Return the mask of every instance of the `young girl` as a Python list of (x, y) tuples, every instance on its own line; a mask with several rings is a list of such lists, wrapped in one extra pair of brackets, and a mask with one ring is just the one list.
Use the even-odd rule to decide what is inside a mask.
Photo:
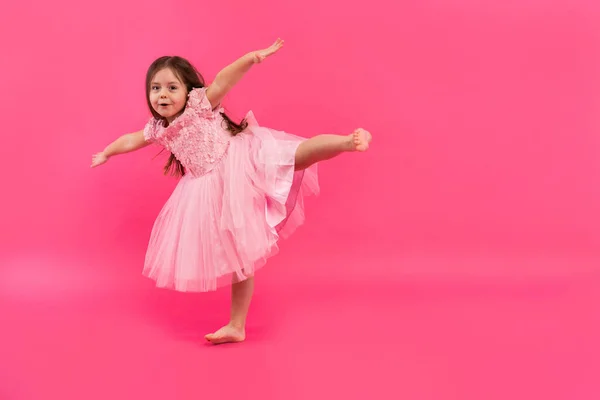
[(182, 291), (210, 291), (228, 283), (232, 283), (232, 300), (229, 324), (204, 337), (213, 343), (239, 342), (245, 340), (245, 324), (254, 286), (254, 274), (278, 249), (278, 239), (292, 233), (304, 220), (303, 196), (319, 192), (316, 163), (332, 158), (344, 152), (368, 150), (371, 134), (360, 128), (348, 135), (323, 134), (307, 139), (259, 126), (250, 111), (239, 125), (226, 115), (220, 105), (223, 98), (251, 67), (277, 52), (284, 43), (278, 39), (273, 45), (265, 49), (248, 53), (219, 72), (212, 83), (207, 88), (202, 77), (188, 61), (179, 57), (162, 57), (153, 62), (146, 74), (147, 103), (153, 116), (142, 130), (123, 135), (93, 157), (91, 167), (96, 167), (108, 161), (112, 156), (133, 151), (154, 143), (172, 152), (164, 170), (182, 177), (154, 223), (142, 274), (154, 280), (157, 286)]

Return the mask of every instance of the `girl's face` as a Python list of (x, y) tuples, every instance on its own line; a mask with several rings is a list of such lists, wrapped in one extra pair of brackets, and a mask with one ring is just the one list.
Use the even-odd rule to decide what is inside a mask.
[(186, 87), (168, 67), (157, 72), (151, 82), (150, 93), (149, 97), (151, 105), (156, 112), (163, 117), (170, 123), (184, 111), (187, 98), (187, 91)]

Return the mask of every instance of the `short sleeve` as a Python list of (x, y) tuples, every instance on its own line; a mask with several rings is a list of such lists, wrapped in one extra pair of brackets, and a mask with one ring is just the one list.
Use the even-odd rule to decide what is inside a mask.
[(221, 111), (220, 103), (214, 110), (211, 104), (206, 95), (206, 87), (201, 88), (196, 88), (192, 89), (188, 95), (188, 102), (186, 107), (192, 110), (202, 117), (212, 119)]
[(145, 140), (151, 142), (155, 140), (156, 139), (157, 125), (160, 121), (153, 117), (146, 123), (146, 124), (143, 130), (143, 135)]

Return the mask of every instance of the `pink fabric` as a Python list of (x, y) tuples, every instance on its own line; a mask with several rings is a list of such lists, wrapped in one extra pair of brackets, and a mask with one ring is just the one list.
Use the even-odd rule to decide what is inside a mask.
[(146, 140), (158, 143), (173, 153), (176, 157), (186, 168), (186, 172), (196, 176), (200, 176), (210, 171), (224, 156), (229, 144), (230, 133), (223, 129), (223, 120), (220, 113), (222, 109), (218, 106), (214, 111), (206, 96), (206, 88), (197, 88), (190, 91), (184, 112), (166, 128), (162, 126), (162, 120), (152, 118), (146, 125), (144, 132)]
[(185, 112), (165, 129), (155, 120), (149, 121), (144, 132), (146, 138), (169, 149), (183, 163), (187, 174), (182, 178), (155, 221), (148, 246), (143, 274), (156, 281), (157, 286), (183, 291), (211, 291), (234, 280), (239, 281), (253, 275), (256, 270), (264, 265), (269, 257), (277, 253), (279, 239), (292, 233), (304, 220), (303, 196), (319, 193), (316, 165), (302, 171), (294, 171), (295, 153), (298, 146), (305, 138), (259, 126), (251, 112), (247, 116), (249, 127), (234, 137), (226, 129), (219, 109), (212, 110), (202, 88), (191, 91)]

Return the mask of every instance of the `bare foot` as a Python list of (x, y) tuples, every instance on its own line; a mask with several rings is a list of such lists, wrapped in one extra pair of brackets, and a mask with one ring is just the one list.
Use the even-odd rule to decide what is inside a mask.
[(367, 150), (372, 139), (372, 135), (367, 131), (361, 128), (359, 128), (350, 135), (352, 143), (352, 150), (359, 151), (363, 152)]
[(215, 332), (207, 335), (205, 337), (206, 340), (214, 344), (232, 343), (241, 342), (245, 340), (245, 333), (244, 329), (237, 328), (231, 325), (226, 325)]

